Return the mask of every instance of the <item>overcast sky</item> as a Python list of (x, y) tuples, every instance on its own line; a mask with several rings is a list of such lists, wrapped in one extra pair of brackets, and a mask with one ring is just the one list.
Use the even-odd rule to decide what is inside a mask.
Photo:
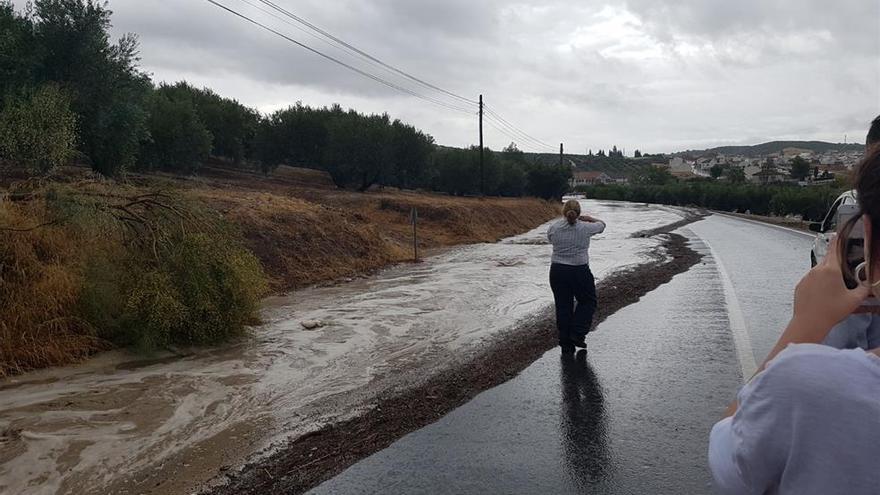
[[(632, 151), (661, 152), (781, 139), (806, 139), (863, 141), (869, 121), (880, 113), (880, 0), (551, 0), (545, 1), (451, 0), (273, 0), (277, 4), (380, 59), (444, 89), (474, 99), (482, 92), (490, 108), (534, 137), (574, 153), (616, 146)], [(159, 82), (185, 79), (267, 112), (301, 101), (312, 106), (337, 103), (366, 112), (384, 112), (420, 127), (442, 144), (460, 146), (477, 143), (477, 116), (457, 112), (405, 95), (331, 63), (202, 0), (111, 0), (115, 35), (131, 32), (140, 35), (142, 66)], [(293, 26), (253, 8), (258, 0), (217, 0), (294, 38), (414, 90), (457, 104), (454, 100), (349, 57)], [(497, 149), (513, 140), (487, 124), (486, 144)]]

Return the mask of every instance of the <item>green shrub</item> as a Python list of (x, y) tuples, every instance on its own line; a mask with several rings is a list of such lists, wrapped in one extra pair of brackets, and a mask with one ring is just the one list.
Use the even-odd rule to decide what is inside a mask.
[(119, 324), (111, 338), (119, 343), (133, 345), (143, 351), (148, 351), (175, 343), (199, 343), (193, 339), (180, 338), (183, 334), (187, 334), (187, 307), (181, 303), (179, 293), (170, 275), (158, 270), (138, 275), (126, 292), (122, 293), (124, 297)]
[(260, 298), (266, 289), (260, 264), (254, 255), (240, 246), (216, 239), (205, 233), (183, 235), (159, 265), (159, 269), (167, 275), (175, 290), (172, 294), (183, 309), (184, 320), (176, 327), (171, 324), (171, 340), (178, 343), (191, 343), (196, 344), (220, 342), (240, 334), (246, 325), (253, 322)]
[(230, 247), (225, 242), (205, 234), (187, 234), (180, 237), (176, 246), (163, 254), (157, 265), (149, 272), (135, 276), (124, 294), (120, 325), (116, 330), (116, 339), (148, 351), (172, 344), (194, 345), (219, 343), (241, 335), (246, 325), (254, 322), (260, 299), (266, 289), (260, 264), (252, 254), (240, 248)]
[(100, 337), (120, 345), (128, 345), (147, 351), (170, 345), (197, 345), (223, 342), (242, 334), (247, 324), (255, 323), (260, 300), (267, 290), (265, 277), (258, 259), (242, 245), (240, 233), (185, 202), (163, 199), (169, 209), (152, 207), (136, 211), (150, 225), (142, 227), (125, 227), (115, 216), (115, 208), (103, 208), (97, 203), (88, 208), (61, 203), (62, 208), (72, 214), (71, 222), (76, 228), (93, 234), (93, 241), (82, 273), (82, 287), (78, 304), (80, 317), (94, 327)]
[(75, 151), (76, 135), (75, 129), (76, 119), (70, 108), (70, 101), (66, 94), (54, 86), (48, 85), (41, 88), (28, 97), (10, 103), (0, 114), (0, 156), (24, 167), (33, 172), (45, 172), (53, 168), (67, 163)]

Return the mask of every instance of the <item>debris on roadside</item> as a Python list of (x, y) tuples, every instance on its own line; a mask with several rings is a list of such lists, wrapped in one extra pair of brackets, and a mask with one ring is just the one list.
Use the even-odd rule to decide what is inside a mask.
[(302, 327), (307, 330), (314, 330), (325, 326), (324, 322), (317, 320), (308, 320), (301, 322)]

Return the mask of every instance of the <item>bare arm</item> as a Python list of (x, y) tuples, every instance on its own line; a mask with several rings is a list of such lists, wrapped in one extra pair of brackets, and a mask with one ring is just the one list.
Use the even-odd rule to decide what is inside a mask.
[(601, 220), (591, 216), (587, 214), (582, 214), (579, 218), (579, 220), (591, 223), (602, 223), (604, 224), (605, 222)]

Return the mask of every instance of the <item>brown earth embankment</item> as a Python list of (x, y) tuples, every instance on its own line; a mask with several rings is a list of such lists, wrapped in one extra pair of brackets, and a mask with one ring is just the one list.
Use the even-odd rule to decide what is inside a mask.
[[(215, 244), (242, 245), (241, 252), (212, 253), (217, 260), (231, 259), (242, 266), (239, 286), (208, 301), (198, 301), (201, 311), (226, 297), (241, 299), (253, 296), (239, 292), (253, 274), (242, 257), (256, 256), (272, 293), (359, 276), (412, 257), (411, 209), (419, 210), (419, 248), (425, 250), (468, 243), (491, 242), (532, 229), (557, 215), (559, 205), (535, 199), (469, 198), (390, 190), (361, 193), (337, 190), (320, 172), (283, 168), (271, 176), (220, 168), (205, 169), (199, 176), (134, 175), (119, 183), (93, 177), (81, 169), (71, 168), (49, 179), (0, 179), (0, 377), (43, 367), (73, 363), (99, 351), (136, 341), (141, 337), (123, 329), (124, 319), (145, 310), (157, 322), (151, 330), (160, 334), (175, 325), (164, 317), (181, 308), (178, 301), (161, 297), (169, 292), (155, 282), (146, 293), (138, 271), (145, 265), (129, 262), (142, 255), (158, 258), (147, 265), (164, 269), (157, 281), (174, 284), (166, 273), (188, 272), (187, 268), (162, 267), (162, 242), (173, 244), (173, 236), (198, 235), (197, 252), (190, 253), (196, 261)], [(122, 295), (114, 284), (118, 277), (130, 278), (131, 293)], [(112, 302), (119, 314), (95, 315), (91, 309)], [(170, 224), (179, 225), (179, 234), (155, 233)], [(166, 341), (179, 344), (182, 339), (165, 335)], [(108, 324), (118, 327), (113, 333), (102, 327)], [(190, 283), (213, 283), (204, 277)], [(217, 272), (206, 264), (204, 274)], [(186, 337), (196, 344), (201, 336)], [(213, 225), (220, 218), (222, 229)]]
[(413, 260), (413, 235), (410, 217), (413, 207), (418, 211), (418, 243), (421, 255), (432, 249), (470, 243), (491, 242), (535, 228), (558, 214), (558, 206), (538, 199), (462, 198), (405, 192), (358, 193), (327, 191), (319, 195), (307, 190), (304, 195), (282, 194), (242, 190), (234, 192), (214, 189), (198, 189), (192, 193), (201, 200), (222, 212), (227, 219), (240, 228), (250, 249), (262, 260), (276, 290), (286, 290), (361, 275), (394, 263)]
[(386, 189), (362, 193), (337, 189), (325, 173), (313, 170), (281, 167), (270, 176), (252, 172), (213, 167), (204, 169), (198, 178), (164, 177), (176, 187), (183, 188), (222, 214), (241, 229), (248, 245), (262, 261), (276, 290), (285, 290), (362, 275), (396, 262), (410, 261), (413, 257), (411, 214), (413, 208), (417, 209), (419, 250), (426, 250), (470, 243), (491, 242), (528, 231), (559, 214), (559, 204), (533, 198), (478, 198)]

